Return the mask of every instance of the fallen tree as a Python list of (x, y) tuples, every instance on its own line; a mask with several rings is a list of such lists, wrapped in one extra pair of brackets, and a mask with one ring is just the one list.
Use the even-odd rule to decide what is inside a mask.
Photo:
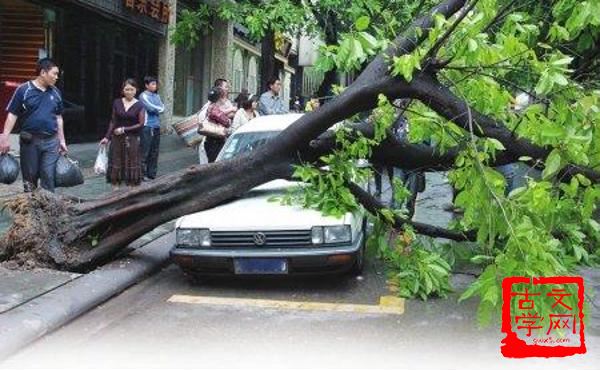
[[(593, 241), (599, 239), (600, 226), (591, 219), (595, 200), (600, 197), (600, 175), (594, 164), (600, 145), (592, 141), (598, 121), (599, 97), (593, 90), (568, 79), (570, 59), (561, 52), (542, 47), (536, 51), (510, 30), (503, 34), (494, 30), (512, 21), (514, 0), (498, 10), (495, 3), (463, 0), (446, 0), (428, 11), (368, 63), (356, 80), (327, 105), (302, 117), (271, 142), (251, 153), (234, 159), (188, 169), (162, 177), (133, 190), (112, 193), (103, 199), (87, 200), (62, 198), (43, 192), (20, 195), (6, 203), (14, 218), (13, 224), (0, 243), (0, 257), (24, 260), (32, 258), (58, 268), (77, 271), (90, 269), (112, 258), (129, 243), (167, 221), (226, 202), (256, 186), (274, 179), (289, 177), (292, 166), (312, 166), (328, 155), (340, 155), (340, 143), (336, 135), (325, 131), (336, 123), (373, 109), (392, 113), (395, 99), (410, 99), (411, 103), (400, 112), (410, 118), (413, 141), (437, 140), (436, 148), (399, 141), (392, 136), (381, 137), (377, 111), (373, 122), (347, 124), (350, 141), (378, 138), (367, 152), (373, 162), (409, 169), (433, 171), (452, 169), (450, 177), (459, 194), (456, 201), (466, 211), (456, 230), (445, 230), (412, 222), (397, 214), (387, 218), (391, 226), (455, 240), (475, 240), (486, 247), (487, 274), (496, 274), (497, 278), (486, 280), (471, 290), (468, 294), (481, 294), (499, 282), (499, 277), (514, 274), (521, 267), (529, 274), (543, 275), (564, 272), (594, 252)], [(504, 192), (506, 182), (492, 167), (520, 160), (544, 170), (542, 179), (508, 196)], [(526, 70), (538, 71), (528, 88), (536, 102), (521, 115), (508, 108), (515, 83)], [(357, 200), (376, 216), (381, 217), (382, 205), (349, 181), (347, 186)], [(576, 242), (576, 248), (560, 245), (555, 234)], [(532, 252), (537, 258), (530, 267), (518, 258)], [(568, 263), (557, 262), (551, 254), (559, 251)], [(506, 57), (497, 50), (502, 47), (513, 53)], [(553, 214), (565, 222), (559, 225), (550, 219)], [(379, 44), (373, 42), (368, 54), (374, 54)], [(535, 26), (518, 24), (525, 31)], [(509, 259), (512, 265), (501, 265)], [(499, 255), (503, 260), (494, 262)]]

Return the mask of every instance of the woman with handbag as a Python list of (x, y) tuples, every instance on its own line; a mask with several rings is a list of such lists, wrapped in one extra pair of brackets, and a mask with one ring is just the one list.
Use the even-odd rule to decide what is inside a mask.
[(115, 100), (112, 107), (112, 118), (105, 136), (101, 141), (99, 145), (106, 145), (110, 140), (109, 159), (106, 174), (107, 182), (111, 183), (116, 191), (120, 185), (125, 184), (132, 187), (140, 185), (142, 177), (140, 136), (145, 120), (145, 110), (143, 104), (135, 98), (137, 91), (137, 85), (134, 79), (126, 79), (123, 84), (121, 91), (122, 97)]
[(219, 87), (212, 88), (207, 96), (210, 103), (207, 110), (207, 120), (209, 125), (212, 124), (218, 126), (213, 129), (201, 128), (201, 133), (206, 135), (205, 146), (206, 151), (209, 162), (214, 162), (225, 142), (226, 138), (230, 133), (231, 120), (222, 108), (222, 107), (227, 99), (227, 95), (225, 90)]

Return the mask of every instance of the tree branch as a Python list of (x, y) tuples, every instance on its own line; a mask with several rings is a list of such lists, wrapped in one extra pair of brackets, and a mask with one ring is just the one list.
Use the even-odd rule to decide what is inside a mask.
[[(395, 215), (393, 228), (400, 229), (403, 225), (408, 224), (410, 225), (420, 234), (436, 237), (444, 238), (457, 241), (473, 241), (477, 238), (475, 232), (463, 233), (457, 232), (431, 225), (412, 221), (408, 219)], [(347, 186), (352, 193), (361, 204), (372, 214), (381, 217), (381, 211), (387, 208), (382, 203), (355, 183), (349, 183)]]
[(427, 52), (423, 58), (423, 61), (427, 61), (431, 58), (435, 57), (439, 50), (448, 39), (462, 21), (475, 6), (480, 0), (473, 0), (469, 6), (465, 9), (461, 10), (460, 14), (450, 27), (448, 27), (444, 33)]
[[(474, 134), (481, 137), (495, 138), (503, 144), (506, 149), (505, 152), (511, 157), (513, 162), (517, 161), (519, 157), (526, 156), (536, 159), (545, 159), (552, 149), (540, 147), (523, 138), (514, 137), (511, 131), (500, 122), (471, 108), (465, 101), (459, 98), (449, 89), (427, 74), (420, 74), (411, 81), (411, 96), (419, 100), (447, 119), (452, 121), (466, 130), (469, 130), (469, 113), (475, 125)], [(596, 183), (600, 182), (600, 172), (587, 168), (570, 165), (565, 168), (569, 175), (582, 174)]]

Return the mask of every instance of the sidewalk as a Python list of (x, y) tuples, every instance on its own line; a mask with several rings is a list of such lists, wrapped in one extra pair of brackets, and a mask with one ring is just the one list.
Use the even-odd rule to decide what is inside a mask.
[[(68, 289), (79, 281), (85, 281), (87, 277), (98, 273), (97, 270), (84, 275), (46, 269), (18, 270), (10, 270), (0, 267), (0, 322), (30, 306), (34, 307), (41, 301), (48, 301), (52, 296), (60, 305), (60, 291)], [(73, 195), (84, 198), (96, 198), (112, 191), (110, 184), (106, 183), (104, 175), (96, 175), (93, 170), (98, 148), (98, 143), (86, 143), (69, 145), (69, 155), (80, 163), (85, 179), (85, 183), (75, 187), (57, 189), (57, 193)], [(108, 290), (115, 295), (167, 261), (169, 245), (163, 246), (159, 254), (153, 253), (152, 241), (173, 230), (173, 221), (160, 226), (135, 241), (127, 249), (128, 253), (139, 248), (142, 254), (149, 254), (150, 259), (146, 258), (142, 267), (136, 267), (135, 263), (126, 267), (131, 273), (122, 278), (118, 286), (123, 289)], [(188, 167), (197, 163), (197, 152), (185, 146), (176, 134), (162, 134), (158, 170), (158, 176)], [(0, 203), (5, 199), (22, 192), (22, 182), (20, 178), (12, 185), (0, 185)], [(99, 295), (92, 291), (78, 298), (79, 301), (93, 300), (96, 305), (109, 298), (107, 294)], [(16, 339), (18, 343), (10, 343), (9, 347), (15, 349), (33, 340), (42, 334), (38, 333), (33, 337)], [(4, 232), (11, 222), (7, 214), (0, 213), (0, 233)], [(68, 322), (83, 312), (73, 310), (73, 314), (64, 316), (63, 321)], [(44, 322), (44, 317), (37, 317), (40, 322)], [(28, 323), (14, 323), (18, 325), (25, 325)], [(145, 251), (147, 244), (150, 250)], [(87, 302), (87, 306), (91, 307), (91, 303)], [(0, 355), (4, 351), (0, 347)]]
[[(85, 178), (84, 184), (69, 188), (56, 188), (56, 194), (67, 194), (84, 198), (95, 198), (112, 191), (111, 185), (106, 182), (104, 175), (96, 175), (93, 170), (98, 148), (98, 143), (92, 143), (74, 144), (69, 146), (69, 156), (79, 162), (81, 168)], [(163, 134), (161, 137), (158, 171), (158, 176), (184, 168), (197, 163), (197, 153), (194, 149), (186, 147), (183, 142), (175, 133), (171, 134)], [(0, 203), (5, 199), (22, 192), (23, 187), (20, 175), (16, 182), (10, 185), (0, 184)], [(8, 225), (7, 215), (0, 213), (0, 233), (2, 233)]]

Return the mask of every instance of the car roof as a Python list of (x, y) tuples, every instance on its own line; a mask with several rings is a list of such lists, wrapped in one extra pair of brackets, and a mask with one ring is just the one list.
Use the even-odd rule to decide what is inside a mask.
[(235, 134), (254, 132), (282, 131), (304, 115), (300, 113), (287, 113), (289, 114), (284, 114), (261, 116), (253, 119), (235, 131)]

